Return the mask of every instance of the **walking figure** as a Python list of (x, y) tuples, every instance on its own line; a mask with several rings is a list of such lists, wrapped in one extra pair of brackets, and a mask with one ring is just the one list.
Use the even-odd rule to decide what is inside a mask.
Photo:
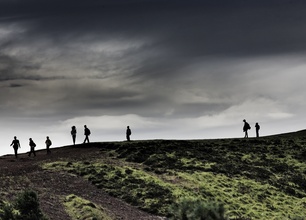
[(245, 119), (244, 118), (243, 123), (244, 121), (243, 132), (245, 132), (245, 137), (243, 138), (248, 138), (248, 130), (251, 129), (251, 128), (248, 122), (247, 123)]
[(35, 149), (36, 145), (32, 139), (33, 138), (29, 138), (29, 141), (30, 151), (28, 155), (30, 157), (33, 152), (34, 157), (36, 157)]
[(86, 143), (86, 140), (89, 144), (90, 140), (89, 142), (89, 136), (91, 133), (89, 129), (88, 129), (86, 125), (84, 125), (84, 132), (85, 138), (83, 143)]
[(256, 122), (255, 126), (256, 130), (256, 137), (260, 137), (259, 136), (260, 125)]
[(14, 140), (12, 142), (10, 146), (13, 146), (14, 150), (15, 158), (19, 157), (17, 155), (18, 148), (21, 148), (20, 143), (16, 136), (14, 136)]
[(51, 153), (50, 149), (49, 149), (52, 144), (52, 143), (48, 136), (47, 135), (45, 143), (46, 145), (47, 154), (51, 154)]
[(77, 131), (75, 126), (72, 126), (71, 134), (72, 136), (74, 146), (75, 145), (76, 137), (76, 135)]
[(130, 127), (129, 129), (129, 125), (128, 127), (127, 125), (126, 136), (127, 141), (130, 141), (130, 136), (132, 133)]

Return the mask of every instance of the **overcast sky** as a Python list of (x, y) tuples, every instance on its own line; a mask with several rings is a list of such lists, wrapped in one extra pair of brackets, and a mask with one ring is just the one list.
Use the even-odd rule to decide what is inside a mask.
[(306, 106), (305, 100), (306, 88), (306, 2), (297, 0), (231, 0), (190, 0), (186, 1), (174, 0), (26, 0), (0, 0), (0, 114), (2, 143), (0, 154), (14, 152), (9, 145), (15, 135), (19, 138), (22, 146), (21, 152), (29, 151), (28, 140), (31, 136), (40, 148), (44, 148), (45, 137), (49, 135), (54, 147), (72, 144), (70, 132), (72, 124), (78, 128), (77, 143), (83, 142), (83, 127), (85, 123), (92, 131), (91, 141), (121, 141), (125, 139), (125, 129), (128, 124), (132, 130), (132, 139), (195, 139), (243, 137), (242, 128), (244, 118), (252, 125), (250, 136), (255, 136), (255, 122), (261, 125), (260, 135), (267, 135), (304, 129), (306, 122), (305, 118)]

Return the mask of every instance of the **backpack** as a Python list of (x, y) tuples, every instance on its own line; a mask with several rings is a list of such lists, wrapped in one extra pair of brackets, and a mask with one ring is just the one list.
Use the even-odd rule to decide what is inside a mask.
[(247, 128), (248, 130), (252, 128), (250, 126), (248, 122), (247, 124)]

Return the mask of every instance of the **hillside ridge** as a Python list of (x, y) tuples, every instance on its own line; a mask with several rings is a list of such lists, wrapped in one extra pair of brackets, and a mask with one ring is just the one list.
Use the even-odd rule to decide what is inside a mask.
[(224, 204), (230, 219), (242, 220), (249, 219), (291, 219), (295, 217), (304, 217), (304, 209), (306, 202), (306, 130), (257, 138), (242, 138), (187, 140), (146, 140), (114, 142), (99, 142), (65, 146), (51, 149), (51, 155), (47, 155), (45, 150), (39, 150), (35, 158), (30, 158), (25, 154), (20, 154), (18, 160), (12, 155), (5, 155), (0, 158), (0, 201), (12, 201), (20, 191), (30, 188), (36, 191), (40, 199), (43, 212), (52, 220), (72, 219), (65, 205), (66, 198), (80, 198), (93, 204), (92, 207), (99, 207), (114, 219), (139, 220), (153, 219), (158, 220), (170, 215), (170, 207), (184, 197), (210, 201), (215, 200)]

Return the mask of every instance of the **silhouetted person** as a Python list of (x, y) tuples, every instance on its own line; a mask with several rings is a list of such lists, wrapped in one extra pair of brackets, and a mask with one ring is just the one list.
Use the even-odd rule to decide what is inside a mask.
[(14, 136), (14, 140), (12, 142), (10, 146), (13, 146), (14, 150), (15, 158), (19, 157), (17, 155), (18, 148), (20, 148), (20, 143), (16, 136)]
[(46, 145), (47, 154), (51, 154), (50, 147), (52, 144), (52, 143), (48, 136), (47, 135), (45, 143)]
[(91, 133), (89, 129), (88, 129), (86, 125), (84, 125), (84, 132), (85, 138), (83, 143), (86, 143), (86, 140), (89, 144), (90, 140), (89, 142), (89, 136)]
[(256, 130), (256, 137), (260, 137), (259, 136), (260, 125), (256, 122), (255, 126)]
[(30, 151), (28, 155), (30, 157), (33, 152), (34, 157), (36, 157), (35, 149), (36, 145), (32, 139), (33, 138), (29, 138), (29, 141)]
[(130, 127), (129, 129), (129, 125), (128, 127), (127, 125), (126, 136), (127, 141), (130, 141), (130, 136), (132, 133)]
[(75, 144), (77, 131), (75, 126), (72, 126), (71, 134), (72, 136), (74, 146)]
[(245, 132), (245, 137), (243, 138), (248, 138), (248, 130), (251, 129), (251, 128), (248, 122), (247, 123), (245, 119), (244, 118), (243, 123), (244, 121), (243, 132)]

